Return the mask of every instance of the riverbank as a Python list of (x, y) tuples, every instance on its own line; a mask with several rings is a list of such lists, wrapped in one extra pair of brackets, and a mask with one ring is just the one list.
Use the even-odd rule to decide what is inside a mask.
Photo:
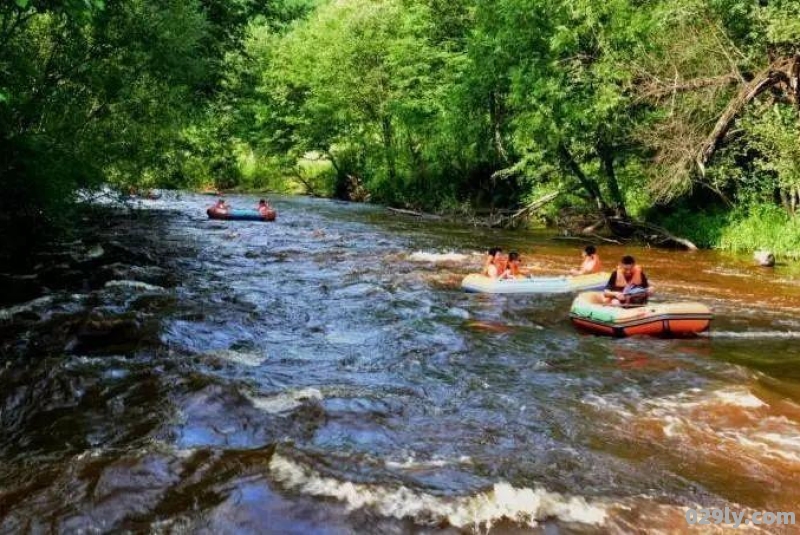
[(739, 253), (761, 250), (772, 251), (776, 256), (795, 260), (800, 258), (800, 220), (789, 216), (782, 208), (766, 205), (759, 205), (746, 209), (736, 209), (728, 211), (710, 212), (679, 210), (660, 219), (659, 223), (676, 232), (681, 232), (701, 247)]

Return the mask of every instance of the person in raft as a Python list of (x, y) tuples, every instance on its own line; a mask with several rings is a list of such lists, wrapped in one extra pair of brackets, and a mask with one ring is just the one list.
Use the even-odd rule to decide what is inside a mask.
[(230, 206), (223, 200), (225, 199), (218, 199), (214, 206), (211, 208), (218, 213), (227, 214), (230, 209)]
[[(501, 255), (502, 249), (498, 247), (493, 247), (488, 250), (487, 256), (485, 259), (483, 268), (482, 275), (494, 278), (496, 278), (498, 274), (496, 270), (495, 261), (498, 255)], [(492, 277), (492, 271), (494, 271), (494, 277)]]
[(265, 199), (261, 199), (259, 202), (257, 209), (259, 213), (263, 216), (266, 216), (267, 211), (271, 211), (271, 207)]
[(520, 270), (521, 259), (519, 253), (515, 251), (511, 251), (508, 256), (508, 261), (506, 269), (503, 271), (499, 277), (501, 279), (515, 279), (524, 278)]
[(619, 306), (637, 305), (646, 304), (648, 299), (652, 295), (654, 288), (650, 286), (647, 278), (640, 266), (636, 265), (635, 259), (630, 254), (622, 257), (621, 261), (615, 272), (612, 273), (604, 291), (604, 303)]
[(602, 270), (601, 261), (596, 249), (594, 245), (587, 245), (582, 252), (583, 260), (579, 269), (571, 269), (570, 274), (574, 276), (598, 273)]
[(495, 248), (490, 249), (484, 267), (483, 275), (493, 279), (499, 279), (505, 272), (508, 265), (508, 260), (500, 248), (495, 247)]

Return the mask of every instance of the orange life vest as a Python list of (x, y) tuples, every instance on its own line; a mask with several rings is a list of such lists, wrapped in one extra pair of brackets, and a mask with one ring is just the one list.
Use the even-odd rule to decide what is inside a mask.
[(510, 271), (511, 275), (515, 277), (519, 277), (521, 275), (518, 262), (517, 264), (508, 263), (508, 268)]
[(625, 277), (622, 267), (618, 267), (616, 271), (616, 276), (615, 287), (620, 288), (624, 288), (630, 284), (637, 286), (642, 286), (642, 269), (637, 265), (635, 265), (632, 270), (632, 276), (629, 282)]
[(581, 272), (585, 274), (589, 274), (598, 273), (601, 271), (601, 263), (599, 255), (595, 254), (585, 258), (581, 266)]
[(508, 261), (506, 260), (496, 260), (494, 264), (496, 265), (498, 275), (499, 275), (505, 272), (508, 266)]

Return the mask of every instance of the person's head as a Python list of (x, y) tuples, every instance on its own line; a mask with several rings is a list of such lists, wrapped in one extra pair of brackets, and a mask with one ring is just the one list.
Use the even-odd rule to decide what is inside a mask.
[(224, 199), (221, 198), (217, 200), (217, 205), (219, 206), (223, 206), (225, 203)]
[(584, 255), (588, 257), (588, 256), (592, 256), (596, 254), (596, 250), (595, 246), (591, 245), (589, 245), (585, 247), (584, 251)]
[(508, 258), (509, 263), (519, 263), (520, 261), (520, 256), (518, 252), (514, 251), (513, 251), (509, 253)]
[(498, 254), (502, 252), (502, 249), (499, 247), (493, 247), (488, 250), (488, 256), (492, 258), (492, 259), (496, 258)]
[(626, 255), (621, 258), (620, 266), (625, 274), (631, 273), (636, 263), (634, 257)]
[(259, 202), (259, 206), (266, 206), (266, 201), (265, 199), (261, 199)]

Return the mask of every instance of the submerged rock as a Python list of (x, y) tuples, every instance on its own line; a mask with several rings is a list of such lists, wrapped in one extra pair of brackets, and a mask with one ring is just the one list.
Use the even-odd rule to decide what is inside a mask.
[(147, 318), (135, 313), (128, 313), (109, 317), (93, 313), (83, 321), (73, 327), (74, 337), (66, 346), (67, 351), (74, 354), (129, 354), (145, 347), (154, 347), (160, 343), (159, 332), (159, 322), (151, 318)]

